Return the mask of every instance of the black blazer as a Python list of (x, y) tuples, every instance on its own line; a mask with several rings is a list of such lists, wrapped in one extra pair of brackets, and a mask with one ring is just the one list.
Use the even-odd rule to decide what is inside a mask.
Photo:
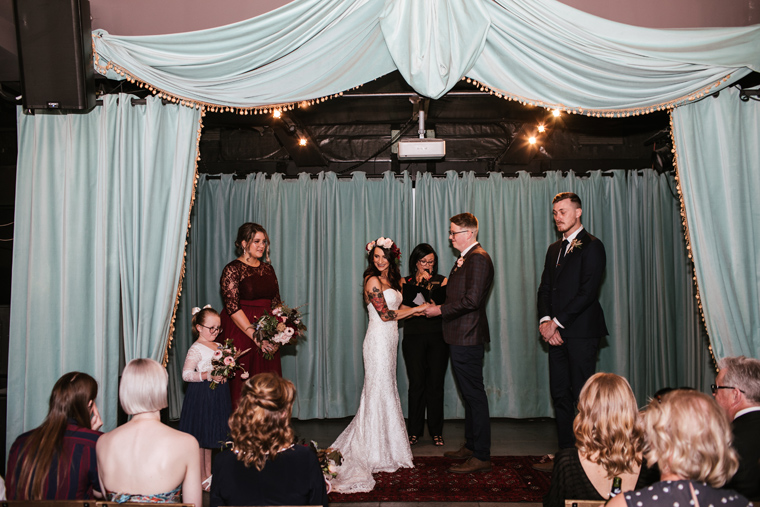
[(603, 312), (598, 300), (598, 295), (606, 264), (606, 256), (604, 247), (601, 241), (583, 229), (576, 237), (577, 245), (565, 255), (561, 265), (555, 265), (559, 256), (562, 240), (558, 241), (549, 246), (538, 292), (537, 303), (539, 318), (547, 316), (557, 319), (564, 328), (559, 330), (562, 338), (597, 338), (608, 334)]
[(732, 424), (734, 437), (733, 446), (739, 455), (739, 468), (733, 478), (726, 484), (724, 488), (734, 490), (751, 500), (760, 500), (760, 411), (747, 413), (735, 419)]
[(463, 258), (462, 266), (455, 264), (448, 278), (445, 303), (441, 306), (444, 340), (450, 345), (479, 345), (490, 341), (489, 327), (485, 309), (486, 305), (486, 299), (494, 277), (494, 268), (490, 257), (484, 249), (478, 244), (469, 251)]

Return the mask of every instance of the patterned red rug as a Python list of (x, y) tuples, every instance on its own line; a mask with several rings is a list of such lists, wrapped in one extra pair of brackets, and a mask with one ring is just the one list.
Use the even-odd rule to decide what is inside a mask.
[(540, 460), (541, 456), (502, 456), (492, 458), (492, 470), (486, 473), (466, 474), (454, 474), (446, 472), (449, 467), (461, 461), (440, 457), (414, 457), (415, 468), (400, 469), (392, 473), (375, 473), (376, 486), (373, 491), (366, 493), (342, 494), (330, 493), (329, 502), (502, 502), (541, 502), (549, 487), (551, 475), (534, 470), (530, 466)]

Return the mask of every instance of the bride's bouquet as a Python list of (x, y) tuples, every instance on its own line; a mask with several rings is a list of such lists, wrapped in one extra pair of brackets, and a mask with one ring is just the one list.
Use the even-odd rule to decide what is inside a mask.
[[(302, 315), (299, 310), (300, 306), (295, 308), (290, 308), (283, 304), (273, 303), (273, 308), (261, 316), (254, 325), (254, 331), (261, 342), (273, 342), (281, 345), (285, 345), (296, 342), (306, 329), (302, 319)], [(271, 360), (274, 356), (268, 353), (264, 353), (264, 357)]]
[[(250, 350), (250, 348), (240, 352), (233, 344), (233, 339), (226, 339), (223, 345), (220, 345), (218, 349), (213, 353), (212, 360), (212, 365), (211, 376), (216, 377), (221, 376), (227, 379), (234, 377), (238, 370), (242, 370), (240, 378), (246, 380), (250, 374), (239, 364), (238, 359)], [(218, 383), (212, 380), (209, 387), (213, 390), (217, 387)]]
[(312, 440), (309, 445), (317, 454), (318, 459), (329, 493), (331, 488), (331, 480), (338, 476), (337, 467), (341, 465), (343, 458), (341, 452), (337, 449), (331, 447), (324, 449), (319, 449), (317, 442)]

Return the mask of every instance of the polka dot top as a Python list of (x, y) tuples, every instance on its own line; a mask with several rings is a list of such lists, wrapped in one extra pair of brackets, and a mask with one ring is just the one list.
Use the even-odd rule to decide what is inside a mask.
[[(731, 490), (715, 489), (704, 483), (687, 480), (663, 481), (639, 490), (623, 493), (628, 507), (696, 507), (698, 502), (698, 507), (750, 507), (754, 505), (743, 496)], [(689, 484), (693, 485), (697, 504), (693, 500)]]

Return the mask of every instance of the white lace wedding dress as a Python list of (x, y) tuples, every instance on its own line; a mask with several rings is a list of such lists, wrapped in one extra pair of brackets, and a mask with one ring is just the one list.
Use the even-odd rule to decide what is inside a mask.
[[(413, 467), (411, 448), (409, 444), (397, 388), (396, 375), (398, 340), (398, 326), (396, 321), (383, 322), (374, 307), (368, 304), (369, 322), (363, 345), (363, 356), (365, 372), (364, 383), (358, 410), (351, 423), (331, 446), (340, 450), (343, 456), (343, 463), (338, 469), (338, 476), (331, 481), (333, 492), (350, 493), (371, 491), (376, 483), (371, 473), (380, 472), (391, 472), (403, 467)], [(388, 288), (383, 293), (389, 309), (398, 310), (402, 300), (401, 292)]]

